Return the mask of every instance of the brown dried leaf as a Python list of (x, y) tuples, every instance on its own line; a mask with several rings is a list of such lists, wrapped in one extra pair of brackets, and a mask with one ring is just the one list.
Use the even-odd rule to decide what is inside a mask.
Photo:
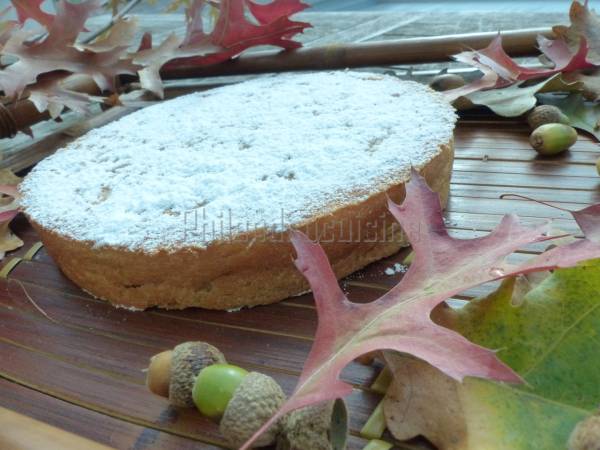
[(556, 26), (552, 28), (558, 38), (563, 38), (566, 42), (574, 53), (580, 45), (581, 37), (586, 38), (589, 49), (587, 59), (591, 63), (596, 64), (600, 64), (600, 19), (593, 10), (590, 10), (588, 6), (588, 0), (585, 0), (583, 4), (573, 0), (569, 14), (571, 22), (571, 26)]
[(594, 101), (600, 98), (600, 71), (596, 70), (588, 74), (586, 74), (579, 72), (574, 72), (562, 75), (566, 82), (579, 82), (583, 83), (583, 95), (587, 100)]
[(57, 3), (57, 15), (46, 37), (32, 44), (27, 44), (26, 39), (30, 36), (22, 31), (13, 34), (4, 47), (3, 52), (18, 58), (18, 62), (13, 63), (0, 73), (0, 87), (7, 96), (19, 95), (27, 85), (35, 83), (39, 75), (54, 71), (66, 71), (74, 73), (86, 74), (92, 77), (101, 90), (114, 89), (114, 78), (120, 74), (135, 74), (139, 68), (126, 58), (127, 48), (117, 47), (112, 50), (99, 52), (81, 51), (74, 47), (76, 38), (83, 29), (86, 20), (91, 12), (99, 8), (101, 4), (101, 0), (88, 0), (79, 4), (75, 4), (62, 0)]
[(59, 118), (65, 107), (73, 111), (87, 115), (91, 114), (91, 107), (94, 102), (103, 102), (102, 98), (89, 95), (89, 94), (78, 92), (65, 88), (64, 83), (66, 76), (53, 77), (38, 82), (29, 89), (29, 99), (41, 113), (47, 110), (53, 119)]
[(14, 250), (20, 248), (24, 243), (19, 237), (15, 235), (9, 227), (10, 220), (0, 223), (0, 259), (4, 258), (5, 252)]

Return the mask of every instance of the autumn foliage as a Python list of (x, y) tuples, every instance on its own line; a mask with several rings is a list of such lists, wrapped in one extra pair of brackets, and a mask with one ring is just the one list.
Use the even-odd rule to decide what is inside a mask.
[[(42, 0), (11, 0), (17, 15), (17, 21), (5, 20), (0, 23), (0, 54), (12, 61), (0, 71), (0, 90), (9, 98), (28, 96), (40, 110), (49, 109), (52, 116), (57, 117), (65, 106), (84, 113), (88, 104), (102, 99), (71, 91), (65, 87), (64, 80), (71, 74), (85, 74), (91, 77), (103, 93), (115, 92), (117, 77), (121, 75), (139, 76), (142, 87), (162, 98), (163, 90), (160, 70), (165, 64), (171, 67), (215, 64), (237, 56), (248, 48), (260, 45), (273, 45), (287, 50), (301, 46), (293, 37), (304, 30), (309, 24), (292, 20), (290, 16), (307, 8), (300, 0), (275, 0), (267, 4), (261, 4), (251, 0), (192, 0), (186, 10), (186, 31), (184, 36), (172, 34), (152, 47), (152, 37), (148, 34), (136, 40), (137, 20), (118, 16), (108, 31), (89, 42), (85, 35), (87, 19), (102, 7), (102, 0), (88, 0), (75, 4), (65, 0), (57, 1), (56, 15), (41, 10)], [(35, 31), (25, 31), (23, 25), (29, 20), (36, 22), (41, 28)], [(7, 15), (8, 9), (0, 12), (0, 20)]]

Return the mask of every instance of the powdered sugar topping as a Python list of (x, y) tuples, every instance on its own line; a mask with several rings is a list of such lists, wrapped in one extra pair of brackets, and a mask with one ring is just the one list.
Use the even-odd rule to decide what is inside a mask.
[(230, 233), (264, 227), (281, 230), (321, 214), (330, 213), (343, 204), (359, 201), (408, 178), (411, 166), (422, 167), (440, 152), (439, 146), (451, 139), (455, 121), (454, 110), (438, 94), (419, 84), (376, 74), (347, 71), (262, 77), (247, 82), (185, 96), (143, 109), (87, 134), (37, 165), (21, 185), (24, 210), (39, 224), (75, 239), (93, 241), (96, 246), (110, 245), (148, 251), (171, 250), (187, 246), (204, 247)]

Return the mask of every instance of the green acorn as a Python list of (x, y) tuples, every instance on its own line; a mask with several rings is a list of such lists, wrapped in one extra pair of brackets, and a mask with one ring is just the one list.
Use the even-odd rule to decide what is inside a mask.
[(569, 149), (577, 141), (577, 132), (573, 127), (559, 123), (551, 123), (542, 125), (534, 130), (530, 136), (530, 142), (532, 146), (539, 154), (548, 156), (561, 153)]

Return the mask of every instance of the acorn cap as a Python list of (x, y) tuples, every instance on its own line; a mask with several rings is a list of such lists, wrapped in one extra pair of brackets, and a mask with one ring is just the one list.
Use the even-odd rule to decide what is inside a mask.
[(197, 341), (199, 342), (187, 342), (177, 345), (172, 352), (169, 389), (169, 400), (173, 405), (183, 407), (194, 407), (192, 392), (195, 378), (202, 369), (210, 365), (217, 363), (226, 363), (225, 357), (218, 349), (208, 343)]
[(589, 417), (583, 420), (576, 425), (570, 436), (568, 443), (568, 450), (600, 450), (600, 416), (596, 414)]
[[(273, 416), (285, 401), (285, 395), (281, 388), (273, 378), (257, 372), (250, 372), (243, 380), (234, 392), (233, 396), (226, 409), (220, 423), (220, 432), (230, 445), (236, 448), (243, 444), (268, 420)], [(281, 428), (280, 421), (272, 426), (257, 439), (253, 446), (261, 447), (273, 444)]]
[(533, 131), (542, 125), (552, 123), (558, 123), (569, 124), (569, 119), (558, 107), (551, 105), (543, 105), (535, 107), (528, 115), (527, 118), (528, 123)]
[(288, 415), (283, 425), (283, 429), (277, 440), (277, 450), (341, 450), (345, 449), (348, 433), (348, 415), (345, 403), (341, 398), (337, 400), (303, 408), (292, 412)]

